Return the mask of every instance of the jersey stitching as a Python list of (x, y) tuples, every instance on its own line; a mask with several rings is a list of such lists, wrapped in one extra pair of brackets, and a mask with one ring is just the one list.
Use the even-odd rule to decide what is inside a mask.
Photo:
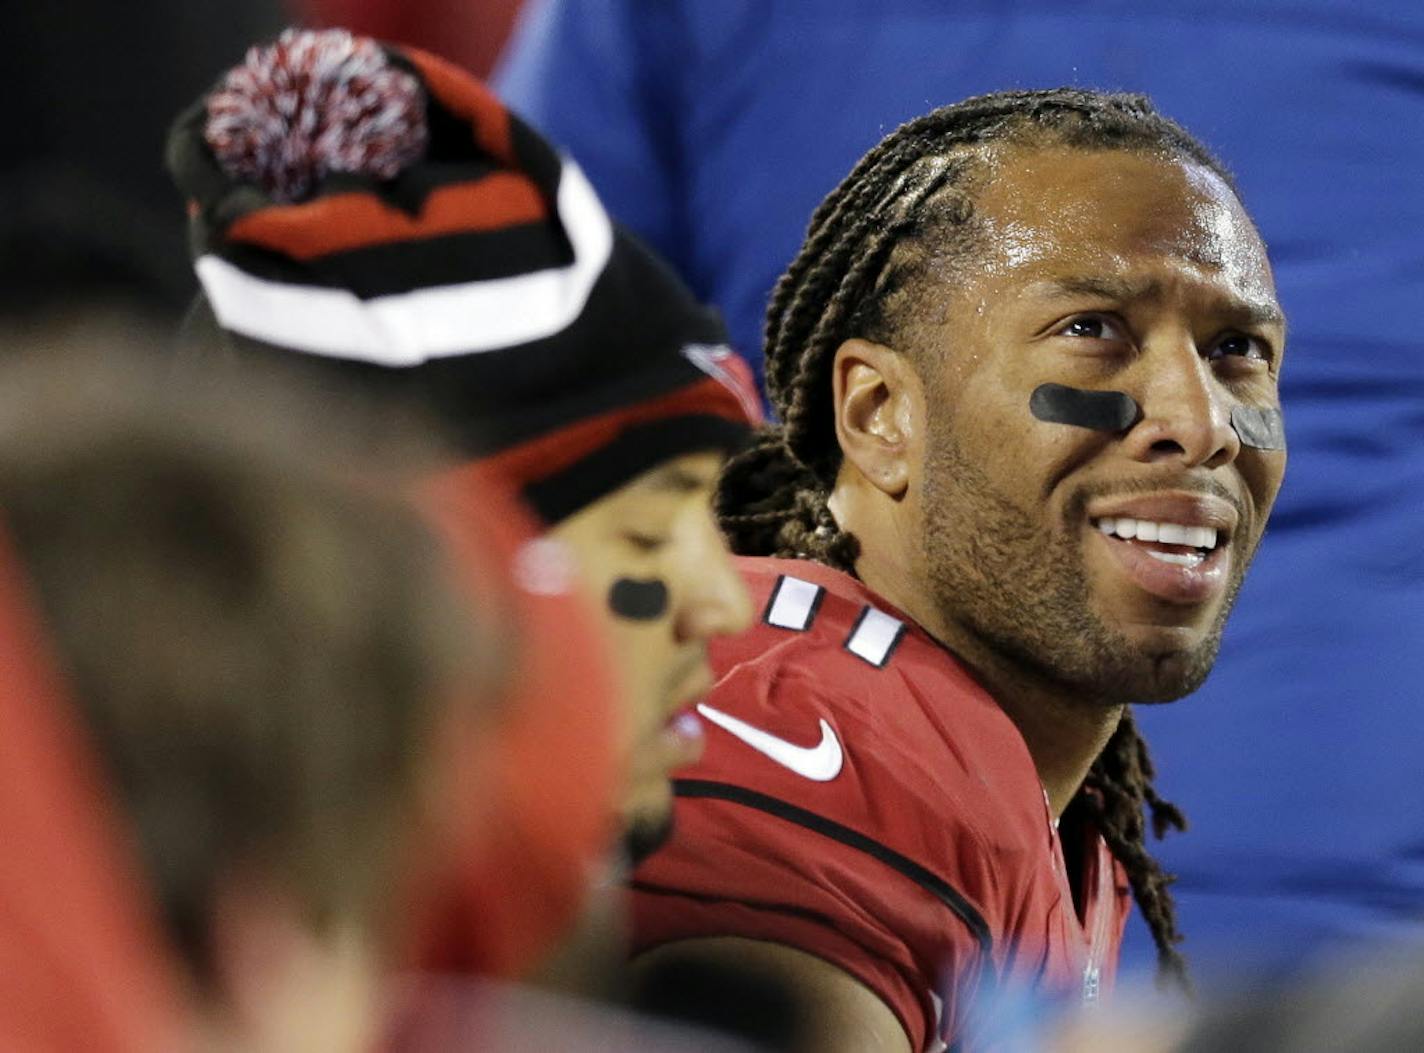
[[(992, 935), (983, 917), (967, 899), (947, 881), (908, 857), (869, 837), (826, 817), (773, 797), (739, 786), (708, 780), (678, 779), (673, 781), (674, 792), (678, 797), (715, 799), (750, 807), (798, 825), (862, 852), (902, 874), (940, 901), (961, 920), (979, 945), (982, 963), (992, 963)], [(987, 984), (993, 985), (994, 977), (987, 967), (982, 971)]]

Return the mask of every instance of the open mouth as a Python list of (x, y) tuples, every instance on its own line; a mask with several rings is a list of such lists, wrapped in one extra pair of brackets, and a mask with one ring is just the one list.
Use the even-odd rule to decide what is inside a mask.
[(1093, 526), (1104, 535), (1132, 543), (1146, 555), (1161, 562), (1189, 568), (1197, 567), (1206, 561), (1218, 547), (1218, 530), (1214, 527), (1123, 517), (1102, 517), (1091, 521)]

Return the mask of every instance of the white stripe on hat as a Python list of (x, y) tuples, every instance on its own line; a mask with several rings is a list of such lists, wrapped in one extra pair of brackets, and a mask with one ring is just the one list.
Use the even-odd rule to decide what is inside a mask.
[(433, 358), (492, 351), (555, 335), (578, 318), (612, 253), (613, 233), (610, 221), (589, 182), (571, 158), (564, 157), (558, 192), (558, 213), (575, 253), (571, 265), (516, 276), (425, 288), (364, 300), (344, 289), (300, 285), (261, 279), (210, 253), (195, 261), (196, 271), (221, 327), (260, 341), (305, 352), (396, 367), (413, 366)]

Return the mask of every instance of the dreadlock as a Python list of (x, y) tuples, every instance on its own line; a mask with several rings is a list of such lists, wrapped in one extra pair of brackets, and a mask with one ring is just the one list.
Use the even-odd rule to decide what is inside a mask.
[[(868, 153), (814, 212), (803, 247), (776, 286), (766, 317), (765, 354), (767, 385), (782, 424), (761, 430), (753, 443), (724, 469), (717, 500), (717, 515), (738, 554), (808, 558), (853, 574), (860, 544), (838, 526), (826, 503), (842, 458), (833, 425), (831, 366), (837, 347), (854, 336), (895, 347), (895, 334), (910, 323), (927, 275), (972, 257), (984, 233), (975, 222), (974, 196), (986, 166), (988, 149), (1002, 145), (1061, 145), (1078, 149), (1167, 154), (1204, 166), (1235, 188), (1223, 165), (1181, 127), (1159, 114), (1145, 96), (1060, 89), (989, 94), (939, 109), (901, 126)], [(1156, 944), (1160, 979), (1189, 987), (1168, 875), (1146, 849), (1144, 810), (1158, 839), (1170, 828), (1185, 829), (1185, 817), (1153, 789), (1154, 766), (1128, 711), (1096, 762), (1064, 817), (1065, 823), (1093, 821), (1123, 868)]]

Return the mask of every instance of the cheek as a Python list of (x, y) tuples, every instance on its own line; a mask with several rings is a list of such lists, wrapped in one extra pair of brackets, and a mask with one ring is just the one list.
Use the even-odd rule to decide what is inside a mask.
[(1255, 450), (1243, 447), (1236, 463), (1251, 495), (1256, 510), (1257, 520), (1254, 526), (1258, 534), (1264, 529), (1265, 522), (1283, 481), (1287, 458), (1285, 449), (1274, 451)]
[[(1136, 412), (1135, 402), (1108, 392), (1103, 400), (1092, 399), (1093, 393), (1051, 385), (1033, 383), (1023, 378), (997, 378), (995, 382), (966, 389), (954, 420), (946, 423), (961, 454), (1002, 493), (1024, 495), (1027, 500), (1045, 491), (1057, 475), (1101, 447), (1112, 433), (1092, 426), (1116, 421), (1123, 415)], [(1058, 396), (1043, 391), (1058, 388)]]

